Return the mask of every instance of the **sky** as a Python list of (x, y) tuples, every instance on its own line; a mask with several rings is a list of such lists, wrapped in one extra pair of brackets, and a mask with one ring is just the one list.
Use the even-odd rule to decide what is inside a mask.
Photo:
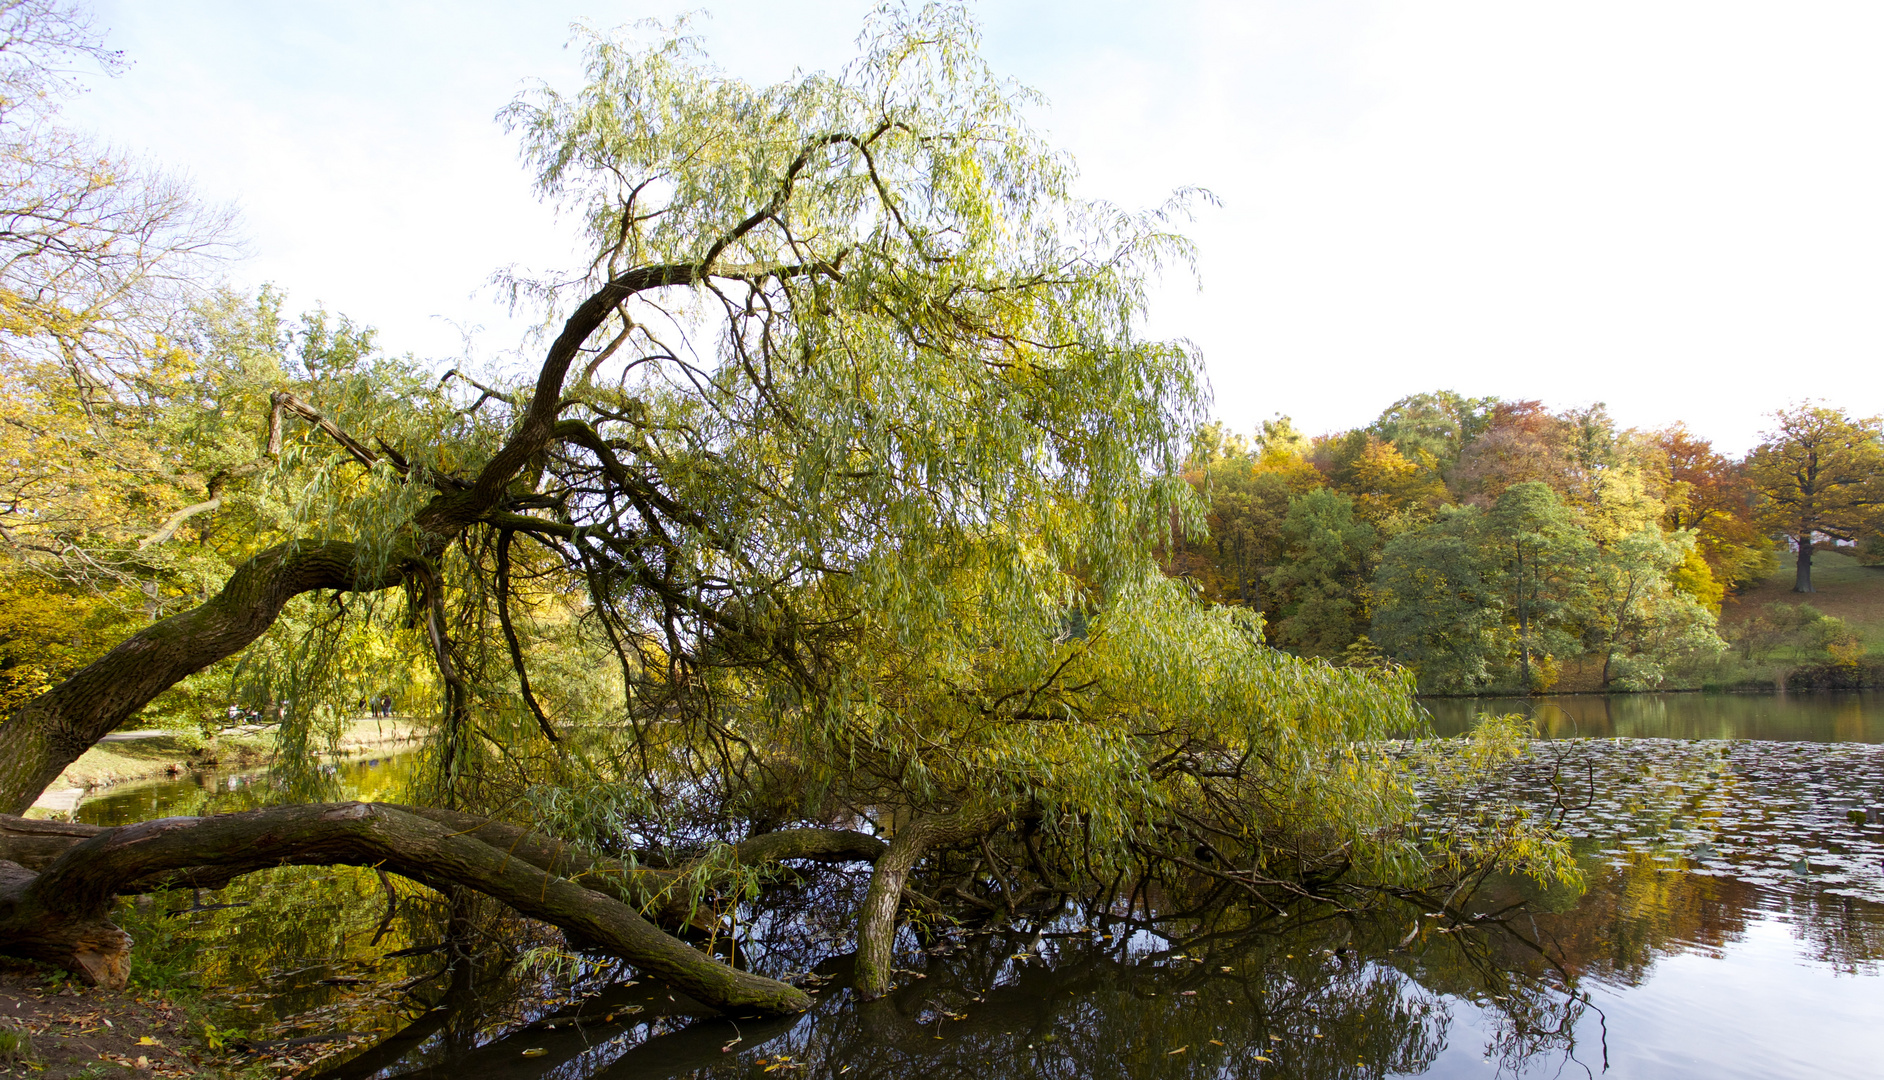
[[(1403, 395), (1442, 388), (1569, 407), (1604, 401), (1621, 424), (1649, 429), (1681, 421), (1734, 454), (1754, 445), (1772, 410), (1815, 398), (1865, 416), (1884, 412), (1884, 48), (1884, 5), (1874, 3), (1313, 1), (1139, 3), (987, 0), (973, 5), (995, 68), (1047, 95), (1034, 122), (1080, 162), (1082, 194), (1130, 206), (1157, 205), (1179, 186), (1203, 186), (1218, 198), (1187, 227), (1200, 249), (1199, 277), (1175, 273), (1157, 285), (1148, 332), (1195, 341), (1206, 360), (1218, 417), (1240, 432), (1279, 412), (1312, 434), (1362, 425)], [(275, 282), (295, 309), (320, 304), (380, 328), (382, 346), (448, 367), (461, 356), (504, 357), (525, 338), (488, 283), (499, 269), (569, 266), (575, 232), (538, 203), (496, 111), (537, 80), (573, 90), (581, 56), (565, 46), (577, 20), (605, 27), (703, 9), (699, 36), (722, 69), (754, 83), (843, 66), (870, 4), (853, 0), (588, 0), (584, 1), (99, 0), (97, 23), (132, 66), (68, 107), (68, 118), (122, 150), (185, 174), (204, 197), (238, 209), (246, 256), (226, 269), (237, 287)]]

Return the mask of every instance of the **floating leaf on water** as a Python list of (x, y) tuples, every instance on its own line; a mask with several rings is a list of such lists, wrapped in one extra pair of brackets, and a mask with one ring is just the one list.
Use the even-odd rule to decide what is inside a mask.
[(547, 1050), (542, 1048), (529, 1048), (522, 1051), (521, 1056), (528, 1058), (544, 1056), (547, 1054)]

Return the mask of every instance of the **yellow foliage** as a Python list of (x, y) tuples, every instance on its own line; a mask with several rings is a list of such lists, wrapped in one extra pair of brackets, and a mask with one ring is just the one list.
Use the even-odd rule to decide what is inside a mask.
[(10, 710), (51, 687), (100, 654), (128, 628), (128, 614), (106, 597), (63, 590), (47, 578), (27, 573), (0, 575), (0, 710)]
[(1725, 588), (1715, 577), (1698, 545), (1688, 547), (1682, 563), (1669, 576), (1670, 583), (1676, 590), (1689, 596), (1718, 617)]

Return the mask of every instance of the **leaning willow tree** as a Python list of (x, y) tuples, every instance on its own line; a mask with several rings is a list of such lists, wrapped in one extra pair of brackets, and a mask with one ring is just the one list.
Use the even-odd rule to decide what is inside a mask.
[[(797, 989), (727, 967), (661, 930), (700, 924), (702, 905), (756, 886), (780, 858), (874, 862), (858, 917), (858, 987), (868, 996), (889, 988), (899, 915), (911, 904), (1009, 909), (1162, 874), (1265, 895), (1350, 877), (1405, 879), (1428, 865), (1407, 825), (1413, 796), (1392, 768), (1355, 748), (1416, 721), (1403, 679), (1294, 660), (1264, 647), (1256, 618), (1201, 606), (1151, 559), (1156, 538), (1201, 520), (1177, 458), (1203, 397), (1193, 350), (1140, 336), (1147, 275), (1189, 253), (1162, 213), (1134, 215), (1072, 195), (1073, 170), (1023, 123), (1028, 97), (989, 73), (959, 8), (877, 15), (863, 56), (844, 72), (755, 89), (713, 70), (680, 35), (644, 47), (593, 36), (584, 89), (527, 94), (505, 111), (546, 196), (582, 221), (591, 256), (579, 275), (512, 285), (553, 313), (533, 382), (473, 386), (454, 406), (360, 408), (276, 392), (258, 450), (304, 527), (241, 564), (204, 604), (147, 627), (8, 718), (0, 732), (0, 787), (17, 813), (76, 756), (179, 680), (257, 643), (292, 604), (321, 604), (331, 625), (398, 612), (436, 668), (439, 779), (426, 806), (313, 804), (104, 830), (10, 822), (0, 947), (121, 983), (130, 943), (107, 917), (116, 893), (206, 883), (282, 862), (372, 864), (434, 886), (477, 888), (725, 1009), (795, 1009), (808, 1001)], [(556, 693), (538, 664), (605, 662), (615, 690)], [(284, 699), (291, 713), (311, 708), (322, 681), (304, 677)]]

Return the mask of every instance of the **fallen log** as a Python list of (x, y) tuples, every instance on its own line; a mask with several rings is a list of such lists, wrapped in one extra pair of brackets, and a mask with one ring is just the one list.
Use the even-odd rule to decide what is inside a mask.
[[(889, 847), (882, 839), (848, 830), (803, 827), (754, 836), (678, 868), (659, 868), (601, 857), (554, 835), (459, 811), (397, 804), (377, 804), (421, 817), (492, 846), (539, 869), (633, 905), (645, 916), (668, 930), (701, 929), (689, 883), (706, 860), (719, 867), (756, 867), (789, 859), (823, 862), (876, 862)], [(9, 861), (34, 871), (44, 870), (69, 848), (111, 828), (81, 823), (48, 821), (0, 814), (0, 861)], [(119, 895), (132, 895), (178, 888), (217, 889), (252, 869), (205, 865), (120, 883)]]
[(36, 872), (15, 860), (0, 860), (0, 952), (54, 963), (97, 985), (121, 989), (128, 978), (132, 940), (108, 919), (115, 897), (137, 883), (171, 881), (196, 873), (228, 878), (281, 865), (350, 865), (378, 867), (434, 888), (461, 886), (489, 895), (523, 914), (563, 929), (722, 1012), (777, 1014), (804, 1010), (811, 999), (796, 987), (731, 968), (666, 934), (622, 900), (535, 865), (519, 851), (544, 852), (516, 837), (518, 852), (501, 849), (476, 836), (480, 828), (454, 828), (408, 808), (355, 802), (295, 805), (205, 818), (167, 818), (85, 833), (94, 827), (6, 820), (0, 845), (38, 862), (56, 843), (65, 846)]
[(876, 862), (889, 847), (882, 839), (849, 830), (814, 828), (792, 829), (758, 835), (678, 868), (655, 868), (596, 856), (562, 838), (462, 812), (429, 807), (399, 806), (401, 810), (422, 817), (476, 839), (550, 873), (604, 893), (632, 906), (668, 929), (701, 928), (692, 882), (704, 859), (715, 865), (755, 867), (788, 859), (802, 859), (825, 862)]

